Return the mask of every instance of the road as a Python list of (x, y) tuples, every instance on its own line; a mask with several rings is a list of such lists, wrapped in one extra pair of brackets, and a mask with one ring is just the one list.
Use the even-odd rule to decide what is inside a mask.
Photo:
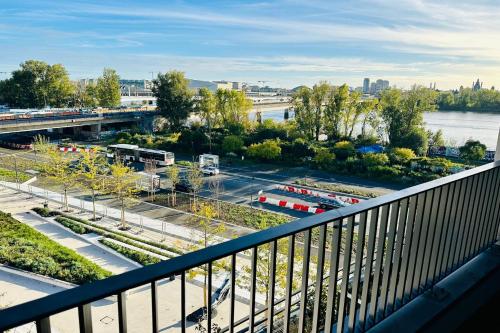
[[(313, 206), (317, 205), (317, 198), (309, 197), (277, 190), (275, 185), (292, 185), (298, 180), (306, 179), (311, 182), (335, 183), (348, 186), (354, 189), (367, 190), (382, 195), (402, 188), (396, 185), (389, 185), (374, 181), (341, 175), (334, 175), (324, 172), (301, 167), (279, 167), (258, 163), (248, 165), (240, 165), (236, 166), (224, 165), (220, 167), (221, 175), (205, 177), (205, 183), (199, 195), (212, 198), (216, 197), (210, 183), (220, 182), (220, 190), (219, 199), (238, 204), (252, 205), (259, 208), (289, 215), (296, 218), (302, 218), (310, 215), (309, 213), (291, 210), (287, 208), (274, 206), (257, 202), (258, 194), (262, 190), (262, 194), (277, 199), (305, 205)], [(29, 159), (36, 160), (41, 158), (30, 152), (24, 152), (0, 148), (0, 155), (14, 153)], [(160, 176), (163, 188), (167, 187), (167, 181), (165, 173), (165, 167), (158, 167), (157, 172)], [(192, 160), (187, 155), (176, 154), (176, 160)], [(135, 170), (142, 171), (145, 166), (141, 163), (133, 163)], [(165, 217), (178, 219), (175, 212)]]

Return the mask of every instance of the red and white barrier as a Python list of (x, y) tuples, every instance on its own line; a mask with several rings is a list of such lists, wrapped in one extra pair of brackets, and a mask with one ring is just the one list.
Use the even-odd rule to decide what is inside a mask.
[(312, 207), (307, 205), (299, 204), (277, 199), (271, 198), (264, 196), (260, 196), (258, 199), (259, 202), (273, 205), (281, 207), (285, 207), (291, 209), (315, 214), (319, 214), (325, 212), (325, 210), (320, 208)]
[(326, 199), (332, 200), (343, 203), (348, 204), (354, 204), (359, 203), (364, 200), (352, 197), (344, 196), (328, 193), (319, 192), (307, 189), (300, 188), (292, 186), (284, 185), (286, 186), (278, 185), (277, 184), (276, 188), (283, 191), (296, 193), (304, 195), (313, 196)]
[(85, 148), (69, 147), (61, 147), (58, 149), (62, 152), (81, 152), (86, 151), (84, 152), (89, 152), (90, 150), (89, 148)]

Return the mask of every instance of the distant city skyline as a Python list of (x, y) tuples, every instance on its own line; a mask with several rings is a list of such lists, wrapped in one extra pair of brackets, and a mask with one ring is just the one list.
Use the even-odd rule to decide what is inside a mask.
[(454, 89), (462, 86), (467, 87), (479, 77), (486, 88), (500, 87), (500, 24), (496, 16), (500, 9), (499, 2), (481, 0), (476, 2), (452, 1), (403, 0), (398, 2), (381, 0), (347, 2), (278, 0), (273, 2), (259, 1), (178, 1), (165, 3), (158, 1), (73, 1), (19, 0), (15, 2), (0, 0), (0, 41), (2, 48), (0, 59), (0, 80), (4, 78), (22, 62), (28, 59), (36, 59), (65, 65), (72, 79), (97, 77), (105, 66), (116, 69), (123, 79), (150, 79), (152, 75), (174, 69), (184, 71), (187, 77), (203, 80), (226, 80), (258, 84), (259, 80), (272, 87), (292, 88), (302, 84), (310, 85), (323, 80), (336, 84), (346, 83), (353, 87), (361, 86), (365, 77), (373, 79), (382, 78), (399, 87), (407, 88), (414, 84), (426, 86), (435, 82), (438, 89)]

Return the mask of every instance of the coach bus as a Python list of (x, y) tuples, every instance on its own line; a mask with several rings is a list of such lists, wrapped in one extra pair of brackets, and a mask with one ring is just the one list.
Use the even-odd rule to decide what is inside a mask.
[(119, 156), (126, 161), (133, 162), (140, 162), (144, 163), (150, 160), (154, 161), (160, 166), (166, 166), (173, 165), (175, 161), (174, 153), (168, 152), (163, 150), (159, 150), (142, 148), (136, 145), (126, 144), (117, 144), (115, 145), (111, 145), (107, 147), (107, 157), (111, 158), (115, 158), (115, 156)]

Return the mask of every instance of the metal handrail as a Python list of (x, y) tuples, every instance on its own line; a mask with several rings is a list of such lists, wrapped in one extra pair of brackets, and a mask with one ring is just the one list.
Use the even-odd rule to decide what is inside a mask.
[[(394, 204), (410, 198), (414, 198), (429, 191), (480, 175), (483, 185), (485, 181), (481, 174), (489, 172), (488, 177), (493, 178), (495, 184), (499, 182), (495, 177), (499, 175), (500, 160), (472, 169), (376, 198), (351, 206), (296, 220), (276, 227), (261, 231), (190, 253), (159, 263), (128, 272), (51, 295), (26, 303), (14, 306), (0, 311), (0, 332), (35, 320), (39, 323), (52, 315), (74, 308), (78, 308), (84, 313), (83, 307), (95, 301), (114, 295), (119, 295), (119, 307), (123, 307), (124, 297), (124, 292), (133, 288), (152, 283), (171, 276), (181, 274), (183, 283), (181, 288), (185, 289), (185, 272), (193, 268), (208, 264), (210, 268), (213, 262), (222, 258), (231, 257), (235, 263), (237, 253), (248, 250), (252, 250), (252, 266), (255, 270), (257, 247), (263, 244), (276, 242), (278, 240), (320, 227), (326, 234), (326, 224), (333, 223), (338, 226), (342, 219), (352, 219), (358, 215), (364, 216), (366, 223), (366, 216), (369, 211)], [(255, 288), (253, 288), (251, 306), (255, 307)], [(320, 240), (320, 247), (325, 245), (325, 235)], [(497, 199), (499, 190), (492, 187)], [(396, 289), (391, 292), (396, 293)]]

